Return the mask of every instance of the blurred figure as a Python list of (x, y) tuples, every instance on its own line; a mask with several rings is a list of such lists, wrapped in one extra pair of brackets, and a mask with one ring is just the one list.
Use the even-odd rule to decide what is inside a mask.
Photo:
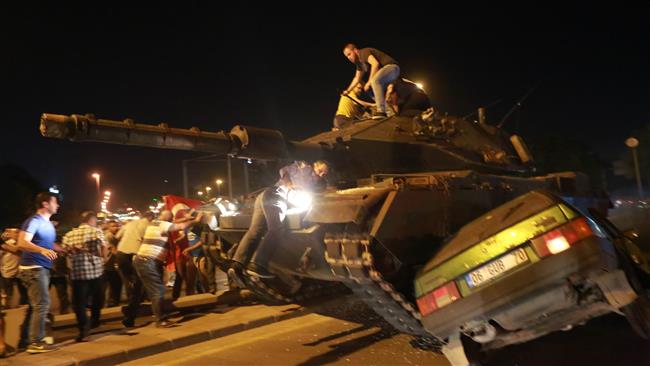
[(25, 321), (29, 323), (29, 345), (27, 349), (27, 353), (43, 353), (53, 351), (57, 348), (44, 342), (46, 334), (46, 326), (47, 316), (50, 308), (49, 283), (49, 275), (53, 260), (57, 258), (57, 253), (53, 250), (56, 237), (56, 231), (54, 226), (50, 221), (51, 216), (57, 213), (59, 205), (57, 196), (49, 192), (42, 192), (36, 195), (36, 214), (27, 219), (22, 226), (18, 239), (18, 246), (21, 251), (21, 261), (19, 265), (18, 277), (28, 291), (29, 305)]
[[(81, 223), (78, 227), (73, 229), (64, 236), (62, 245), (64, 249), (70, 256), (71, 262), (70, 277), (72, 281), (74, 307), (79, 334), (75, 341), (79, 342), (86, 341), (91, 328), (100, 326), (100, 312), (103, 305), (102, 276), (104, 268), (104, 260), (108, 251), (102, 230), (97, 227), (97, 217), (94, 211), (85, 211), (81, 217)], [(88, 324), (86, 308), (90, 301), (91, 307), (91, 320)]]
[(202, 292), (208, 291), (209, 288), (208, 281), (204, 274), (199, 269), (201, 259), (205, 260), (205, 256), (203, 247), (203, 243), (201, 239), (201, 228), (199, 225), (195, 225), (191, 230), (187, 230), (188, 247), (184, 249), (182, 254), (187, 260), (186, 292), (186, 295), (191, 295), (195, 293), (197, 285), (197, 276), (200, 280)]
[(430, 101), (427, 95), (422, 88), (418, 87), (418, 85), (407, 79), (399, 78), (392, 83), (387, 87), (386, 99), (387, 105), (391, 108), (387, 108), (389, 112), (397, 115), (413, 117), (425, 111), (432, 106)]
[[(171, 232), (170, 239), (172, 243), (171, 248), (173, 248), (171, 253), (174, 261), (175, 274), (173, 282), (172, 298), (176, 301), (180, 296), (183, 284), (185, 281), (186, 293), (187, 295), (195, 293), (190, 282), (188, 282), (187, 275), (188, 257), (184, 253), (189, 245), (187, 236), (183, 230), (178, 232)], [(190, 207), (184, 206), (188, 208), (176, 211), (174, 218), (174, 222), (182, 222), (186, 220), (186, 215)]]
[(334, 118), (333, 125), (334, 130), (342, 129), (351, 126), (354, 122), (365, 118), (365, 113), (370, 111), (370, 108), (374, 106), (374, 105), (363, 100), (365, 95), (363, 91), (362, 84), (358, 83), (351, 91), (346, 94), (342, 94), (340, 97), (336, 113)]
[(0, 289), (4, 304), (2, 308), (7, 308), (11, 306), (13, 297), (14, 287), (18, 287), (19, 297), (19, 305), (23, 305), (28, 303), (27, 296), (27, 291), (17, 277), (21, 255), (17, 242), (19, 231), (17, 228), (7, 228), (2, 234), (1, 238), (3, 242), (1, 246), (2, 250), (0, 254)]
[[(14, 287), (18, 287), (19, 297), (19, 305), (28, 304), (27, 290), (18, 279), (16, 276), (18, 272), (19, 264), (21, 257), (21, 253), (17, 245), (19, 229), (15, 228), (7, 228), (2, 234), (0, 238), (2, 251), (0, 254), (0, 310), (3, 314), (0, 314), (0, 357), (7, 357), (15, 354), (16, 350), (5, 343), (5, 324), (4, 320), (5, 310), (13, 306), (13, 295)], [(28, 328), (26, 322), (21, 328), (20, 340), (19, 341), (25, 347), (28, 337)]]
[(107, 257), (104, 269), (104, 273), (102, 281), (103, 293), (106, 294), (106, 289), (108, 288), (107, 306), (112, 307), (117, 306), (121, 303), (122, 281), (118, 269), (116, 253), (119, 240), (117, 234), (119, 230), (119, 225), (116, 220), (111, 220), (106, 223), (104, 234), (107, 246)]

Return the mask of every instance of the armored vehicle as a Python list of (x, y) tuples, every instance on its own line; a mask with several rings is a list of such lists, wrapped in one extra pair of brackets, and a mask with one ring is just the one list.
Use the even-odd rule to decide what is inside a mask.
[[(398, 330), (431, 341), (434, 346), (446, 344), (451, 356), (459, 349), (454, 343), (463, 333), (480, 343), (480, 331), (492, 331), (490, 327), (461, 328), (468, 324), (493, 324), (492, 319), (473, 316), (481, 313), (481, 304), (473, 301), (470, 315), (462, 317), (464, 324), (429, 320), (446, 311), (437, 301), (451, 302), (452, 298), (473, 295), (476, 299), (485, 288), (498, 297), (496, 277), (486, 278), (485, 286), (476, 276), (503, 268), (503, 272), (524, 270), (526, 260), (533, 266), (542, 254), (520, 247), (524, 241), (502, 241), (508, 226), (538, 214), (539, 230), (530, 229), (521, 239), (530, 240), (544, 229), (554, 229), (562, 223), (591, 211), (605, 216), (609, 200), (594, 194), (585, 175), (573, 172), (536, 175), (531, 156), (521, 138), (485, 122), (484, 113), (475, 121), (427, 111), (416, 117), (393, 116), (382, 120), (364, 120), (338, 131), (327, 131), (301, 141), (288, 141), (280, 131), (238, 125), (230, 131), (209, 132), (196, 129), (176, 129), (165, 124), (153, 125), (136, 123), (132, 120), (116, 121), (98, 119), (91, 115), (64, 115), (42, 114), (41, 131), (45, 137), (205, 152), (247, 159), (272, 160), (282, 162), (324, 159), (330, 162), (335, 172), (329, 181), (331, 189), (313, 196), (308, 209), (287, 214), (288, 231), (269, 259), (274, 279), (246, 277), (247, 286), (267, 301), (298, 301), (306, 296), (328, 290), (332, 283), (344, 284)], [(249, 226), (251, 211), (245, 208), (233, 211), (217, 209), (218, 227), (213, 227), (223, 247), (223, 261), (227, 266), (229, 248), (240, 240)], [(464, 315), (451, 304), (443, 318)], [(545, 212), (553, 207), (560, 211), (556, 217)], [(432, 303), (441, 308), (431, 312)], [(551, 257), (537, 262), (553, 262)], [(571, 260), (579, 262), (584, 259), (579, 256)], [(633, 301), (632, 292), (625, 301)], [(489, 264), (500, 257), (499, 264)], [(444, 299), (436, 297), (442, 290)], [(555, 219), (553, 226), (545, 221)], [(443, 287), (453, 282), (456, 287)]]

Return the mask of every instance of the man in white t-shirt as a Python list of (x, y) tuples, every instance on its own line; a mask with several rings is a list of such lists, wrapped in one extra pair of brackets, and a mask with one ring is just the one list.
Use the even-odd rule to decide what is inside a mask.
[(163, 282), (163, 268), (169, 249), (169, 243), (168, 238), (170, 232), (183, 230), (201, 221), (202, 215), (200, 213), (195, 217), (188, 216), (184, 221), (173, 223), (171, 222), (173, 215), (171, 211), (166, 210), (161, 212), (158, 219), (153, 221), (147, 226), (142, 243), (133, 261), (134, 266), (139, 277), (148, 296), (152, 303), (152, 311), (156, 320), (156, 327), (167, 327), (173, 324), (163, 318), (163, 298), (165, 290), (165, 286)]
[(125, 327), (133, 327), (138, 307), (144, 295), (142, 283), (133, 266), (133, 258), (138, 251), (142, 242), (147, 227), (154, 217), (153, 212), (146, 212), (143, 218), (129, 222), (120, 229), (116, 235), (116, 237), (119, 241), (117, 248), (116, 259), (119, 273), (126, 291), (127, 299), (127, 305), (122, 309), (125, 316), (122, 322)]

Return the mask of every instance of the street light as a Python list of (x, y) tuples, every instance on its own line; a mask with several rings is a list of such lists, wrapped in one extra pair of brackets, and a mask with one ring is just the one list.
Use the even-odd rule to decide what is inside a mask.
[(636, 149), (639, 145), (639, 141), (633, 137), (631, 137), (625, 140), (625, 144), (632, 150), (634, 166), (635, 166), (635, 171), (639, 198), (642, 201), (644, 197), (640, 174), (640, 172)]
[(203, 192), (201, 191), (199, 191), (197, 192), (198, 196), (202, 196), (203, 194)]
[(220, 179), (218, 179), (216, 180), (217, 188), (217, 196), (221, 196), (220, 190), (221, 184), (224, 182)]
[[(95, 179), (96, 183), (97, 199), (98, 203), (100, 200), (100, 174), (96, 172), (92, 173), (91, 177)], [(101, 207), (100, 208), (101, 210)]]

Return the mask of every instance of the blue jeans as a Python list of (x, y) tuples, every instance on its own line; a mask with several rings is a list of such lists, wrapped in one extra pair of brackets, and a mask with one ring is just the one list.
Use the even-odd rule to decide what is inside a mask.
[(145, 291), (152, 303), (152, 311), (157, 322), (161, 322), (163, 319), (163, 301), (165, 290), (165, 286), (162, 281), (163, 273), (163, 263), (155, 259), (138, 256), (136, 255), (133, 261), (134, 267), (143, 284)]
[(285, 229), (283, 204), (284, 200), (280, 194), (279, 196), (277, 187), (271, 187), (262, 192), (255, 200), (254, 209), (251, 221), (249, 228), (239, 244), (233, 257), (233, 260), (244, 265), (248, 264), (252, 257), (253, 262), (264, 267), (267, 265), (269, 258), (274, 250), (276, 241), (283, 236)]
[(29, 302), (29, 307), (26, 316), (24, 325), (29, 323), (29, 343), (39, 343), (46, 335), (46, 326), (47, 316), (50, 308), (49, 285), (49, 269), (43, 268), (35, 268), (27, 270), (20, 270), (17, 277), (19, 278), (27, 290)]
[(398, 65), (392, 64), (381, 67), (370, 81), (374, 96), (374, 98), (378, 112), (386, 112), (385, 95), (386, 90), (388, 85), (393, 82), (399, 77), (400, 73), (400, 69)]

